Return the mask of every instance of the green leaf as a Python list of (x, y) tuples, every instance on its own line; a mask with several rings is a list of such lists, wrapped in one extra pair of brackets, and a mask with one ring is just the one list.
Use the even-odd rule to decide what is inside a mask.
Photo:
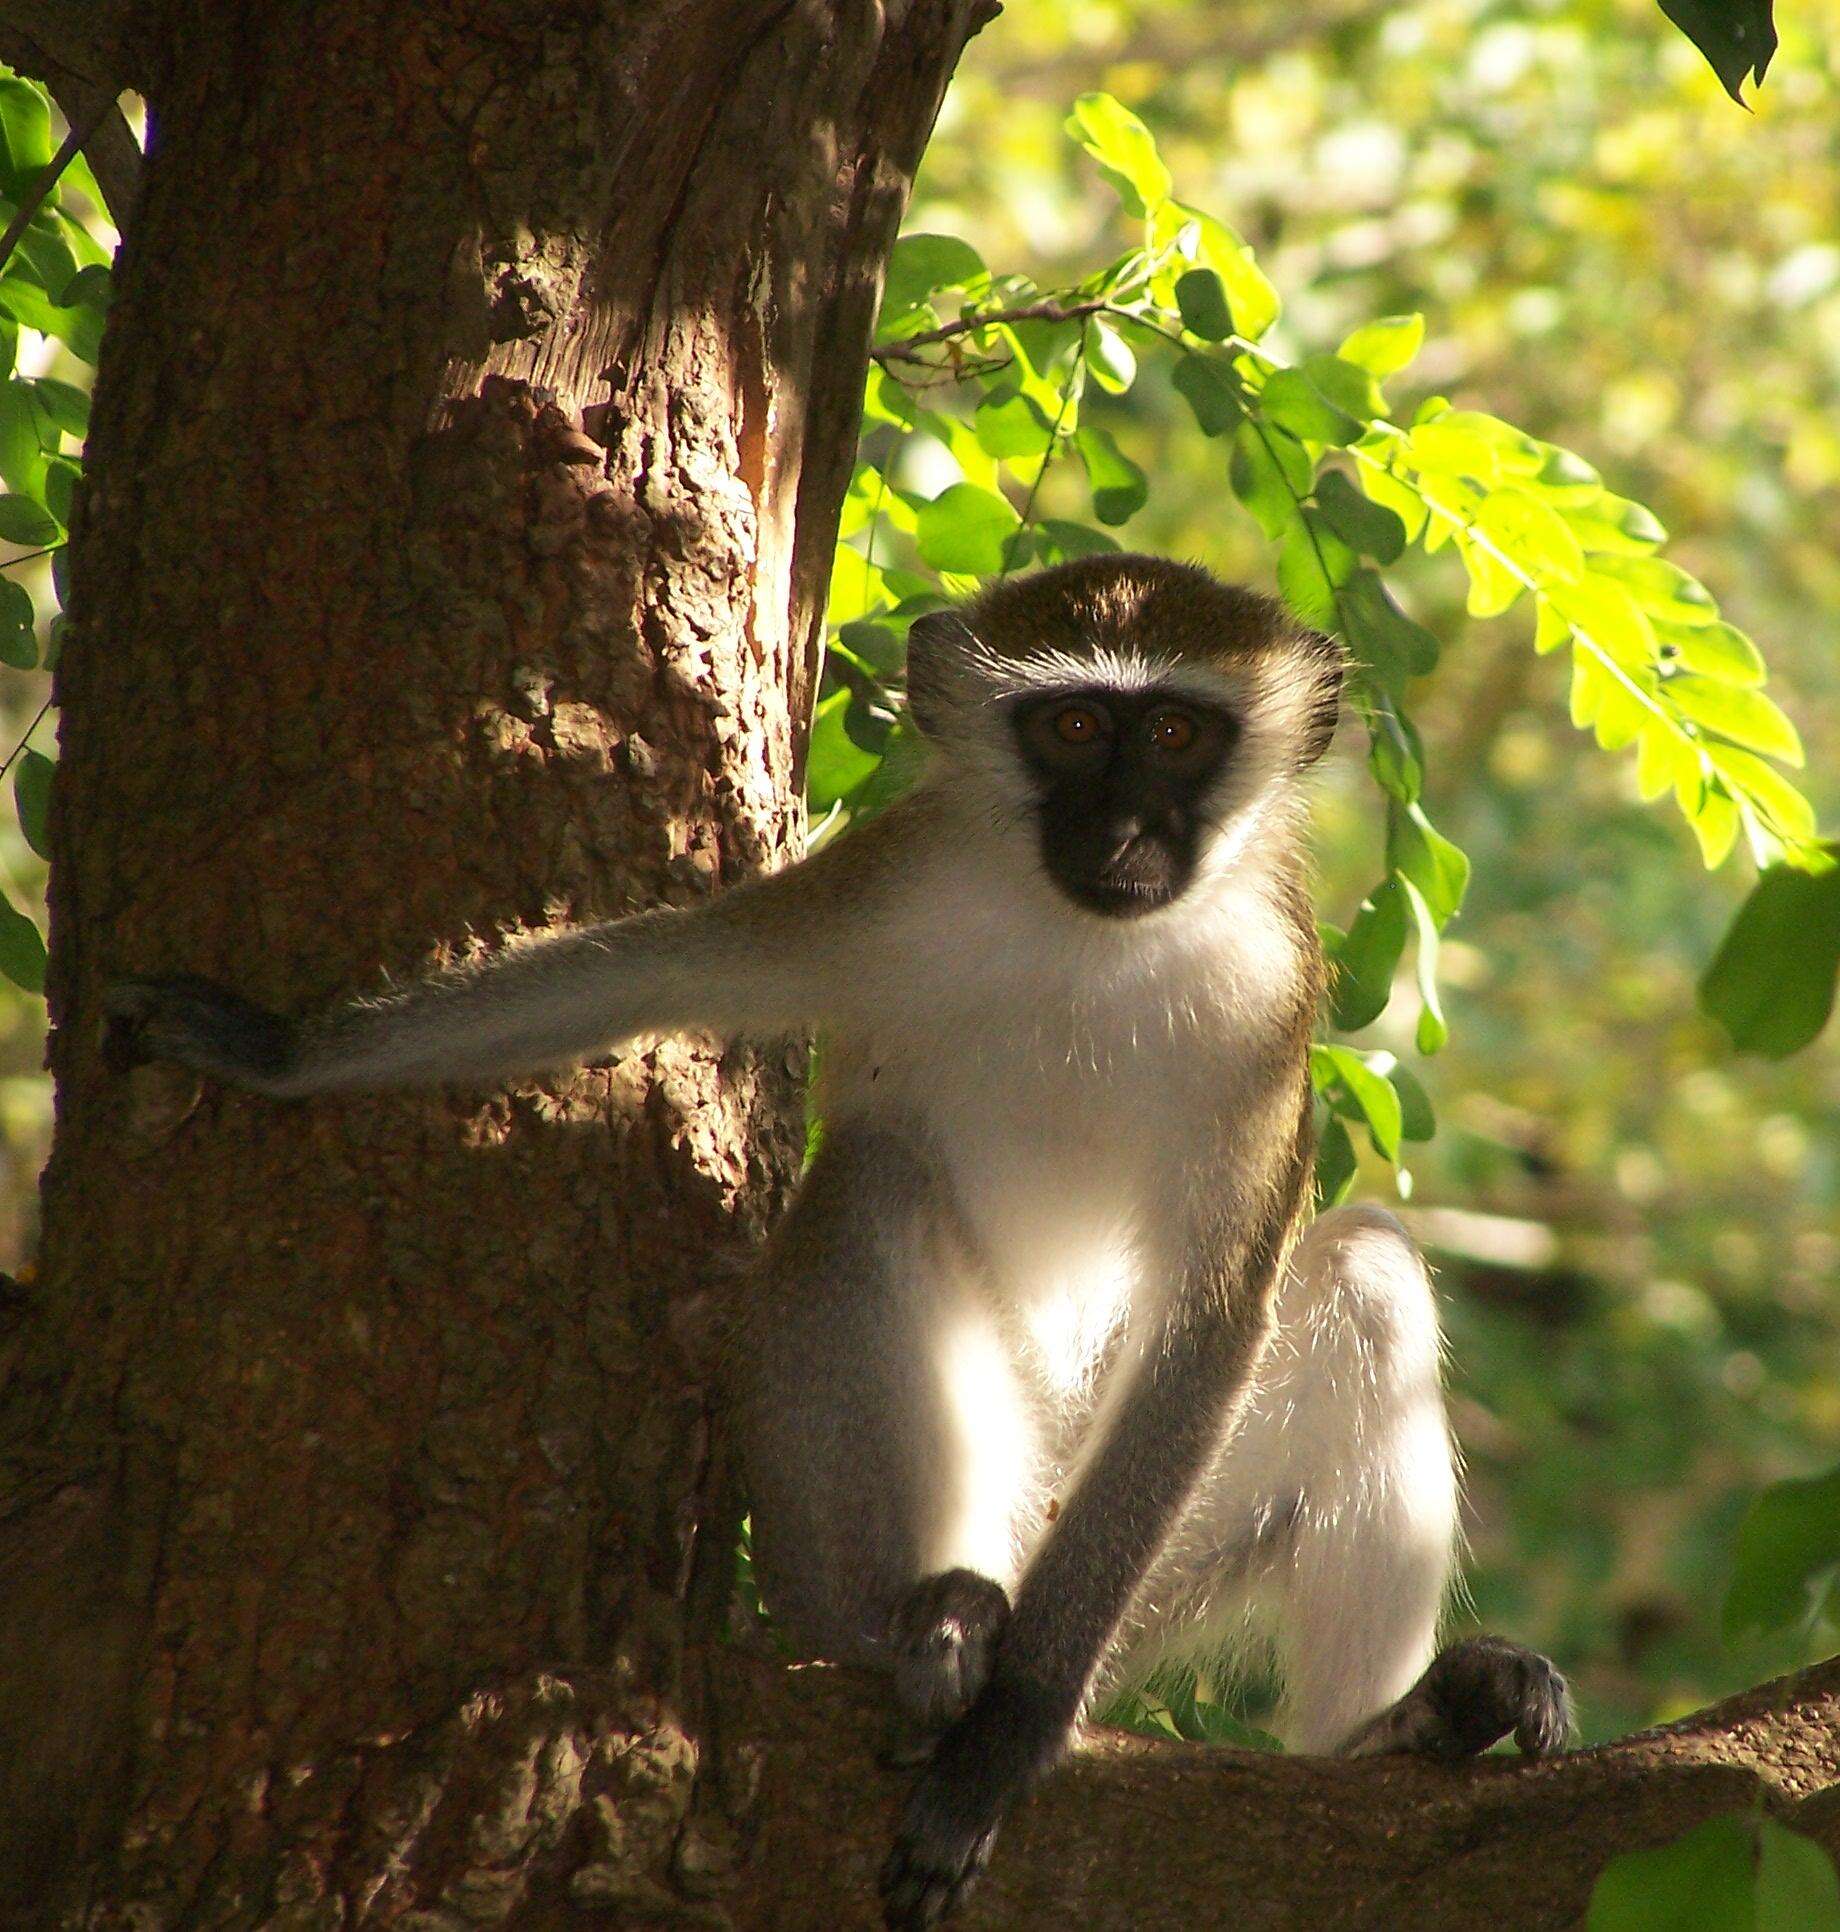
[(0, 973), (28, 992), (41, 993), (43, 989), (46, 959), (44, 943), (35, 924), (0, 894)]
[(807, 803), (812, 814), (821, 814), (850, 793), (872, 773), (880, 761), (880, 753), (866, 750), (855, 741), (847, 727), (847, 715), (855, 695), (846, 688), (821, 701), (816, 707), (807, 758)]
[(53, 158), (48, 100), (43, 90), (19, 76), (0, 75), (0, 192), (17, 204)]
[(1471, 870), (1467, 856), (1433, 827), (1419, 804), (1390, 811), (1387, 842), (1388, 864), (1419, 890), (1439, 931), (1461, 906)]
[(1046, 454), (1052, 435), (1052, 423), (1035, 401), (1012, 385), (989, 393), (974, 412), (973, 427), (978, 443), (990, 455), (1002, 459), (1040, 457)]
[[(1450, 1030), (1441, 1005), (1437, 976), (1440, 949), (1439, 922), (1419, 885), (1401, 873), (1401, 883), (1416, 930), (1415, 977), (1422, 1005), (1415, 1031), (1415, 1045), (1422, 1056), (1434, 1056), (1447, 1042)], [(1461, 860), (1464, 856), (1452, 845), (1449, 849)]]
[(90, 419), (90, 399), (87, 393), (73, 385), (48, 377), (39, 377), (31, 384), (32, 392), (58, 429), (80, 440), (87, 436)]
[(1107, 92), (1088, 92), (1077, 98), (1065, 129), (1097, 161), (1131, 213), (1144, 216), (1168, 200), (1174, 183), (1145, 124)]
[(1418, 313), (1376, 319), (1355, 329), (1341, 344), (1337, 352), (1342, 359), (1360, 366), (1378, 378), (1384, 378), (1406, 367), (1418, 354), (1424, 338), (1424, 317)]
[(1813, 839), (1818, 825), (1813, 805), (1777, 768), (1751, 753), (1720, 742), (1708, 742), (1705, 754), (1732, 791), (1743, 794), (1764, 812), (1782, 834), (1793, 840)]
[(1755, 1902), (1756, 1833), (1748, 1817), (1718, 1817), (1659, 1848), (1626, 1853), (1611, 1860), (1600, 1874), (1591, 1895), (1586, 1922), (1587, 1932), (1759, 1932)]
[(1222, 341), (1234, 332), (1234, 323), (1223, 284), (1218, 274), (1211, 268), (1196, 268), (1183, 273), (1175, 284), (1175, 295), (1183, 326), (1190, 332), (1208, 341)]
[(1466, 608), (1471, 615), (1482, 618), (1492, 617), (1503, 613), (1515, 603), (1526, 587), (1520, 576), (1497, 556), (1491, 547), (1474, 540), (1460, 532), (1455, 539), (1469, 580)]
[(1840, 1465), (1818, 1476), (1774, 1482), (1753, 1499), (1738, 1529), (1733, 1578), (1725, 1601), (1723, 1621), (1727, 1641), (1800, 1626), (1814, 1610), (1840, 1560), (1840, 1470)]
[[(1390, 1162), (1397, 1162), (1402, 1122), (1401, 1097), (1383, 1073), (1356, 1049), (1339, 1045), (1311, 1045), (1312, 1064), (1331, 1070), (1360, 1112), (1377, 1151)], [(1375, 1061), (1384, 1060), (1389, 1069), (1394, 1063), (1392, 1055), (1374, 1055)]]
[(1338, 1031), (1357, 1032), (1378, 1019), (1390, 1001), (1396, 971), (1408, 934), (1408, 906), (1398, 881), (1390, 877), (1365, 900), (1333, 956), (1333, 1022)]
[(1407, 539), (1404, 524), (1392, 510), (1384, 507), (1358, 491), (1342, 471), (1330, 469), (1318, 477), (1315, 494), (1317, 503), (1333, 529), (1352, 548), (1387, 565), (1402, 555)]
[(1330, 402), (1300, 369), (1278, 369), (1271, 374), (1259, 396), (1257, 405), (1262, 416), (1302, 440), (1328, 445), (1347, 445), (1361, 434), (1365, 423)]
[(1316, 1185), (1319, 1207), (1325, 1209), (1338, 1205), (1346, 1199), (1356, 1178), (1358, 1163), (1352, 1141), (1344, 1124), (1332, 1115), (1324, 1124), (1319, 1140), (1316, 1159)]
[(1571, 628), (1625, 670), (1653, 665), (1657, 649), (1652, 625), (1624, 587), (1589, 570), (1577, 582), (1555, 582), (1545, 587), (1545, 594)]
[(1244, 420), (1239, 385), (1228, 368), (1218, 361), (1197, 354), (1185, 354), (1177, 361), (1172, 377), (1173, 385), (1187, 402), (1204, 434), (1211, 437), (1225, 433)]
[(1403, 1064), (1395, 1064), (1387, 1076), (1399, 1094), (1401, 1105), (1401, 1137), (1403, 1141), (1424, 1143), (1434, 1139), (1436, 1134), (1435, 1114), (1426, 1090), (1414, 1074)]
[(916, 518), (916, 540), (923, 560), (935, 569), (979, 576), (997, 575), (1004, 567), (1004, 543), (1021, 524), (1017, 512), (1003, 496), (970, 483), (958, 483), (919, 507)]
[(885, 332), (927, 308), (931, 296), (943, 288), (978, 289), (988, 280), (988, 272), (974, 247), (955, 236), (920, 233), (901, 236), (891, 251), (884, 282), (878, 332)]
[(1658, 0), (1663, 13), (1698, 47), (1733, 100), (1743, 105), (1741, 87), (1748, 77), (1761, 84), (1778, 43), (1772, 16), (1772, 0)]
[(1332, 406), (1365, 425), (1385, 412), (1385, 400), (1372, 374), (1364, 367), (1334, 355), (1313, 354), (1306, 357), (1300, 367), (1307, 380)]
[(1381, 579), (1373, 571), (1356, 570), (1342, 587), (1339, 604), (1343, 633), (1357, 664), (1369, 671), (1381, 686), (1397, 698), (1410, 678), (1434, 669), (1440, 652), (1437, 638), (1398, 609)]
[(1584, 570), (1584, 554), (1576, 537), (1556, 510), (1529, 490), (1512, 486), (1491, 490), (1476, 517), (1476, 528), (1512, 563), (1538, 581), (1577, 579)]
[(30, 848), (41, 858), (49, 859), (47, 823), (51, 786), (55, 768), (53, 761), (35, 750), (25, 749), (15, 769), (14, 784), (15, 801), (21, 832)]
[(15, 669), (37, 668), (39, 657), (35, 628), (35, 612), (31, 597), (16, 580), (0, 577), (0, 661)]
[(1256, 341), (1272, 326), (1281, 311), (1280, 298), (1242, 238), (1226, 224), (1211, 216), (1177, 202), (1169, 202), (1155, 213), (1153, 228), (1159, 247), (1185, 236), (1189, 238), (1188, 255), (1198, 266), (1212, 270), (1220, 277), (1237, 334)]
[[(1696, 723), (1738, 743), (1798, 767), (1805, 761), (1802, 746), (1794, 725), (1776, 705), (1759, 691), (1726, 684), (1684, 672), (1667, 680), (1664, 689), (1681, 712)], [(0, 499), (1, 510), (8, 499)]]
[(1679, 567), (1655, 555), (1610, 554), (1597, 558), (1593, 570), (1625, 585), (1638, 605), (1652, 617), (1681, 627), (1708, 626), (1717, 621), (1717, 605), (1705, 587)]
[(1840, 965), (1840, 844), (1823, 850), (1830, 863), (1819, 872), (1775, 865), (1764, 872), (1736, 916), (1699, 985), (1700, 1002), (1740, 1049), (1782, 1059), (1818, 1037), (1833, 1008)]
[(60, 533), (58, 524), (40, 505), (23, 495), (0, 495), (0, 539), (23, 548), (40, 548), (56, 541)]
[(1754, 643), (1736, 627), (1726, 622), (1686, 625), (1656, 619), (1653, 624), (1662, 662), (1731, 684), (1752, 687), (1764, 684), (1767, 674), (1764, 662)]
[[(1383, 791), (1403, 804), (1411, 804), (1419, 798), (1422, 788), (1422, 769), (1415, 753), (1400, 737), (1395, 737), (1380, 718), (1375, 717), (1367, 760), (1376, 781)], [(1345, 589), (1343, 602), (1346, 608), (1347, 594)]]
[(1760, 1932), (1833, 1932), (1840, 1924), (1840, 1873), (1836, 1873), (1833, 1859), (1821, 1845), (1766, 1816), (1759, 1820), (1759, 1857), (1757, 1875), (1757, 1925)]
[(1531, 437), (1490, 415), (1473, 411), (1450, 411), (1412, 429), (1408, 441), (1409, 458), (1419, 467), (1492, 485), (1509, 476), (1536, 476), (1545, 464), (1542, 448)]
[(1292, 609), (1308, 623), (1321, 630), (1332, 631), (1338, 627), (1336, 590), (1351, 577), (1358, 564), (1354, 553), (1339, 538), (1319, 511), (1306, 508), (1286, 527), (1276, 565), (1279, 588)]
[(1371, 500), (1393, 512), (1400, 520), (1409, 541), (1416, 540), (1425, 528), (1429, 517), (1428, 507), (1415, 487), (1387, 470), (1369, 462), (1361, 462), (1358, 473), (1363, 490)]
[(1299, 443), (1285, 431), (1248, 420), (1235, 432), (1229, 477), (1235, 493), (1251, 512), (1268, 538), (1279, 538), (1297, 516), (1300, 500), (1307, 496), (1312, 486), (1313, 464)]
[(1149, 490), (1144, 472), (1121, 452), (1109, 431), (1089, 425), (1077, 430), (1073, 440), (1089, 477), (1095, 514), (1102, 524), (1121, 525), (1143, 507)]
[(1106, 533), (1077, 522), (1058, 519), (1044, 519), (1036, 525), (1034, 534), (1041, 562), (1050, 564), (1093, 555), (1118, 553), (1121, 545)]
[(1650, 551), (1666, 540), (1666, 530), (1649, 510), (1640, 504), (1603, 490), (1585, 507), (1560, 509), (1585, 552), (1636, 554)]
[(1085, 337), (1086, 364), (1100, 388), (1114, 394), (1122, 393), (1130, 389), (1136, 378), (1137, 364), (1135, 355), (1114, 324), (1104, 316), (1093, 316), (1088, 320)]

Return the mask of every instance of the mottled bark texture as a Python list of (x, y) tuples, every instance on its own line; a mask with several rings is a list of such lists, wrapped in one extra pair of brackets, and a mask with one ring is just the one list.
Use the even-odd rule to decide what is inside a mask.
[[(688, 1746), (664, 1742), (708, 1459), (707, 1312), (796, 1169), (801, 1055), (675, 1043), (507, 1092), (266, 1106), (151, 1069), (122, 1082), (100, 1063), (97, 989), (118, 972), (200, 971), (287, 1010), (311, 1009), (515, 933), (698, 897), (787, 857), (800, 839), (799, 741), (881, 265), (977, 0), (820, 0), (186, 0), (107, 9), (114, 77), (147, 92), (155, 128), (99, 379), (62, 668), (51, 995), (60, 1109), (37, 1282), (0, 1316), (0, 1895), (15, 1918), (88, 1908), (108, 1926), (390, 1923), (416, 1906), (496, 1920), (517, 1909), (522, 1790), (567, 1785), (577, 1731), (551, 1720), (539, 1669), (592, 1662), (598, 1693), (583, 1728), (620, 1766), (590, 1862), (649, 1899), (680, 1845)], [(455, 1819), (443, 1740), (475, 1736), (497, 1697), (509, 1709)]]
[[(96, 992), (114, 972), (204, 971), (270, 1003), (305, 1010), (517, 931), (705, 894), (796, 846), (798, 739), (877, 278), (916, 157), (980, 0), (225, 0), (0, 0), (0, 50), (152, 98), (157, 128), (103, 360), (61, 682), (52, 991), (60, 1113), (39, 1276), (0, 1304), (0, 1925), (114, 1928), (867, 1927), (896, 1785), (869, 1762), (877, 1715), (861, 1684), (693, 1642), (719, 1613), (728, 1542), (708, 1388), (710, 1318), (783, 1191), (799, 1147), (798, 1057), (675, 1044), (504, 1094), (271, 1105), (99, 1064)], [(1604, 1858), (1758, 1797), (1830, 1845), (1840, 1841), (1840, 1672), (1830, 1665), (1664, 1733), (1540, 1767), (1327, 1766), (1103, 1738), (1014, 1820), (968, 1926), (1521, 1928), (1571, 1924)]]

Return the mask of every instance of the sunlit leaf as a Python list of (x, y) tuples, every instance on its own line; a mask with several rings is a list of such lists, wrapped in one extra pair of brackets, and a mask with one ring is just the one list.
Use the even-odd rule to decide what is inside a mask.
[(1079, 96), (1067, 121), (1067, 132), (1093, 156), (1132, 214), (1145, 215), (1168, 200), (1173, 186), (1170, 173), (1158, 154), (1154, 140), (1143, 121), (1107, 92), (1089, 92)]
[(988, 281), (988, 272), (974, 247), (955, 236), (919, 233), (901, 236), (894, 245), (886, 271), (878, 330), (885, 332), (928, 305), (930, 296), (945, 288), (976, 289)]
[(1364, 422), (1331, 403), (1300, 369), (1279, 369), (1271, 375), (1257, 400), (1261, 415), (1299, 439), (1329, 445), (1343, 445), (1354, 441), (1363, 431)]
[(1336, 590), (1352, 576), (1358, 564), (1354, 552), (1339, 538), (1319, 511), (1306, 508), (1285, 528), (1276, 568), (1280, 590), (1292, 609), (1308, 623), (1325, 632), (1338, 628)]
[(1360, 366), (1379, 378), (1384, 378), (1406, 367), (1418, 354), (1424, 339), (1424, 317), (1418, 313), (1377, 319), (1357, 328), (1343, 340), (1337, 352), (1343, 360)]
[(1663, 663), (1676, 663), (1680, 668), (1736, 685), (1757, 686), (1766, 682), (1766, 666), (1753, 641), (1728, 622), (1686, 625), (1656, 619), (1653, 626)]
[(1799, 767), (1805, 760), (1797, 729), (1777, 705), (1757, 690), (1734, 686), (1692, 674), (1681, 674), (1667, 680), (1666, 690), (1672, 702), (1691, 720), (1739, 744)]
[(1103, 316), (1095, 316), (1088, 319), (1085, 340), (1086, 362), (1094, 380), (1102, 389), (1114, 394), (1128, 392), (1135, 380), (1138, 369), (1135, 354), (1111, 321)]
[(1020, 517), (1004, 496), (970, 483), (954, 484), (918, 509), (915, 536), (922, 558), (935, 569), (975, 575), (995, 575), (1004, 568), (1004, 541), (1019, 527)]
[[(1400, 1095), (1387, 1078), (1369, 1063), (1368, 1057), (1349, 1047), (1333, 1044), (1311, 1046), (1313, 1064), (1328, 1067), (1356, 1105), (1367, 1126), (1376, 1150), (1389, 1161), (1397, 1161), (1403, 1120)], [(1393, 1063), (1390, 1055), (1385, 1057), (1389, 1066)]]

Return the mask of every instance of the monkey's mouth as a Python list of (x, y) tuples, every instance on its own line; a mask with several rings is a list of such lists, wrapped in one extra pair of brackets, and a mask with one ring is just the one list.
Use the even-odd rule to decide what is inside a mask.
[(1072, 879), (1063, 875), (1061, 882), (1074, 900), (1086, 908), (1112, 918), (1136, 918), (1165, 907), (1177, 897), (1184, 882), (1182, 872), (1173, 855), (1157, 847), (1135, 848)]

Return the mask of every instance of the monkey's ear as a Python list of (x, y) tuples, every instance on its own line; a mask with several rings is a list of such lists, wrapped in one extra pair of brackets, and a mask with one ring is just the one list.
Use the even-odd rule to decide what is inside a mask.
[(909, 710), (918, 729), (927, 737), (939, 737), (952, 707), (952, 660), (962, 653), (970, 634), (962, 617), (951, 609), (923, 614), (911, 621), (907, 645), (907, 693)]
[(1347, 666), (1347, 655), (1338, 640), (1313, 630), (1301, 630), (1298, 639), (1298, 655), (1313, 688), (1306, 699), (1305, 719), (1298, 765), (1303, 769), (1315, 763), (1328, 749), (1338, 720), (1341, 689)]

